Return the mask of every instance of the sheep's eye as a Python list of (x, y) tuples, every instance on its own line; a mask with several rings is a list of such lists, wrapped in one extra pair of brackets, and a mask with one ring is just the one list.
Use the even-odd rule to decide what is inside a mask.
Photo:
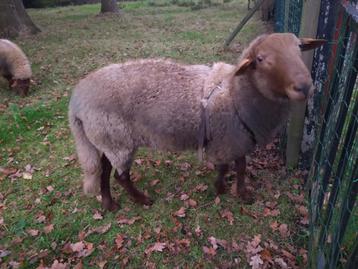
[(260, 55), (257, 56), (257, 61), (260, 62), (264, 61), (263, 60), (263, 57)]

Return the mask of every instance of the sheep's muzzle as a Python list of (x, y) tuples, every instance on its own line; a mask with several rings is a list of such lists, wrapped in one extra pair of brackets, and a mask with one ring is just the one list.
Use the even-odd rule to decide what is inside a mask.
[(30, 86), (30, 80), (29, 78), (27, 79), (10, 79), (9, 82), (10, 88), (14, 89), (19, 95), (23, 97), (28, 95), (29, 90)]

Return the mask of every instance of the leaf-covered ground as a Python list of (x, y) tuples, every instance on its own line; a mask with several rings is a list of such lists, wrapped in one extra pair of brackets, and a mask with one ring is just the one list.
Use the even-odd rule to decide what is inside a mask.
[[(153, 6), (156, 1), (122, 3), (124, 16), (97, 16), (100, 5), (90, 5), (33, 10), (28, 13), (43, 31), (38, 35), (15, 40), (31, 59), (35, 81), (30, 96), (22, 99), (7, 90), (6, 80), (0, 80), (0, 268), (220, 268), (303, 268), (307, 257), (306, 249), (307, 237), (307, 211), (302, 189), (302, 172), (287, 176), (277, 149), (277, 142), (257, 151), (249, 157), (248, 176), (255, 191), (256, 202), (252, 205), (244, 205), (231, 193), (216, 198), (213, 184), (215, 173), (211, 164), (198, 164), (194, 153), (163, 153), (146, 150), (139, 151), (133, 166), (132, 178), (137, 186), (147, 192), (156, 201), (152, 207), (143, 207), (133, 203), (120, 187), (113, 182), (113, 196), (121, 203), (121, 209), (114, 213), (103, 212), (97, 197), (85, 197), (81, 189), (81, 172), (75, 158), (73, 140), (68, 128), (67, 109), (70, 93), (77, 81), (91, 71), (108, 64), (134, 58), (169, 57), (183, 62), (209, 64), (214, 61), (236, 62), (239, 52), (256, 35), (268, 31), (268, 27), (254, 17), (235, 40), (230, 50), (224, 51), (221, 44), (233, 28), (246, 13), (246, 1), (240, 0), (195, 10), (188, 6), (167, 5), (165, 1)], [(234, 176), (230, 173), (228, 180), (230, 187)]]

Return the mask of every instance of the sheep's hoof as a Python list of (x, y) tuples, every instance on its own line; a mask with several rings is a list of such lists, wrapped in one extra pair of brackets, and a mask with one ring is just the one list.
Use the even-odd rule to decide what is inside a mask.
[(221, 195), (227, 193), (227, 188), (225, 183), (221, 181), (216, 181), (215, 183), (216, 193), (217, 195)]
[(246, 188), (242, 190), (238, 190), (238, 195), (240, 199), (241, 199), (243, 203), (248, 204), (253, 204), (255, 201), (255, 197), (253, 192)]
[(112, 212), (119, 210), (120, 207), (118, 203), (117, 203), (112, 200), (113, 201), (108, 201), (104, 200), (103, 202), (102, 200), (102, 208), (104, 208), (104, 209), (109, 211)]
[(144, 205), (150, 206), (155, 202), (152, 199), (143, 194), (141, 195), (139, 195), (133, 196), (133, 199), (136, 203)]

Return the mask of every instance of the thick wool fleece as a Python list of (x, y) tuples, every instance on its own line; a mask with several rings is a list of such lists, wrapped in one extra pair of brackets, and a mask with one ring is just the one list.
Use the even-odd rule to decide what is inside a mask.
[[(253, 149), (254, 145), (250, 136), (236, 115), (236, 109), (257, 136), (258, 142), (264, 144), (270, 139), (287, 114), (287, 105), (277, 106), (250, 87), (244, 76), (238, 78), (234, 76), (235, 66), (222, 63), (214, 64), (212, 68), (204, 65), (183, 65), (171, 61), (158, 59), (133, 61), (122, 64), (114, 64), (103, 68), (89, 75), (76, 86), (71, 99), (69, 114), (70, 126), (75, 138), (79, 160), (85, 173), (85, 192), (93, 192), (98, 182), (101, 171), (100, 156), (104, 152), (115, 168), (121, 171), (129, 168), (137, 147), (144, 146), (162, 150), (185, 150), (198, 148), (198, 138), (201, 119), (201, 101), (215, 86), (220, 85), (208, 101), (207, 112), (209, 116), (209, 124), (210, 140), (206, 149), (207, 158), (217, 164), (226, 163), (244, 155)], [(267, 109), (271, 110), (274, 106), (272, 117), (267, 117)]]
[(14, 79), (28, 79), (32, 77), (31, 67), (29, 62), (26, 56), (23, 52), (17, 45), (10, 41), (5, 39), (0, 39), (0, 75), (5, 76), (11, 77)]

